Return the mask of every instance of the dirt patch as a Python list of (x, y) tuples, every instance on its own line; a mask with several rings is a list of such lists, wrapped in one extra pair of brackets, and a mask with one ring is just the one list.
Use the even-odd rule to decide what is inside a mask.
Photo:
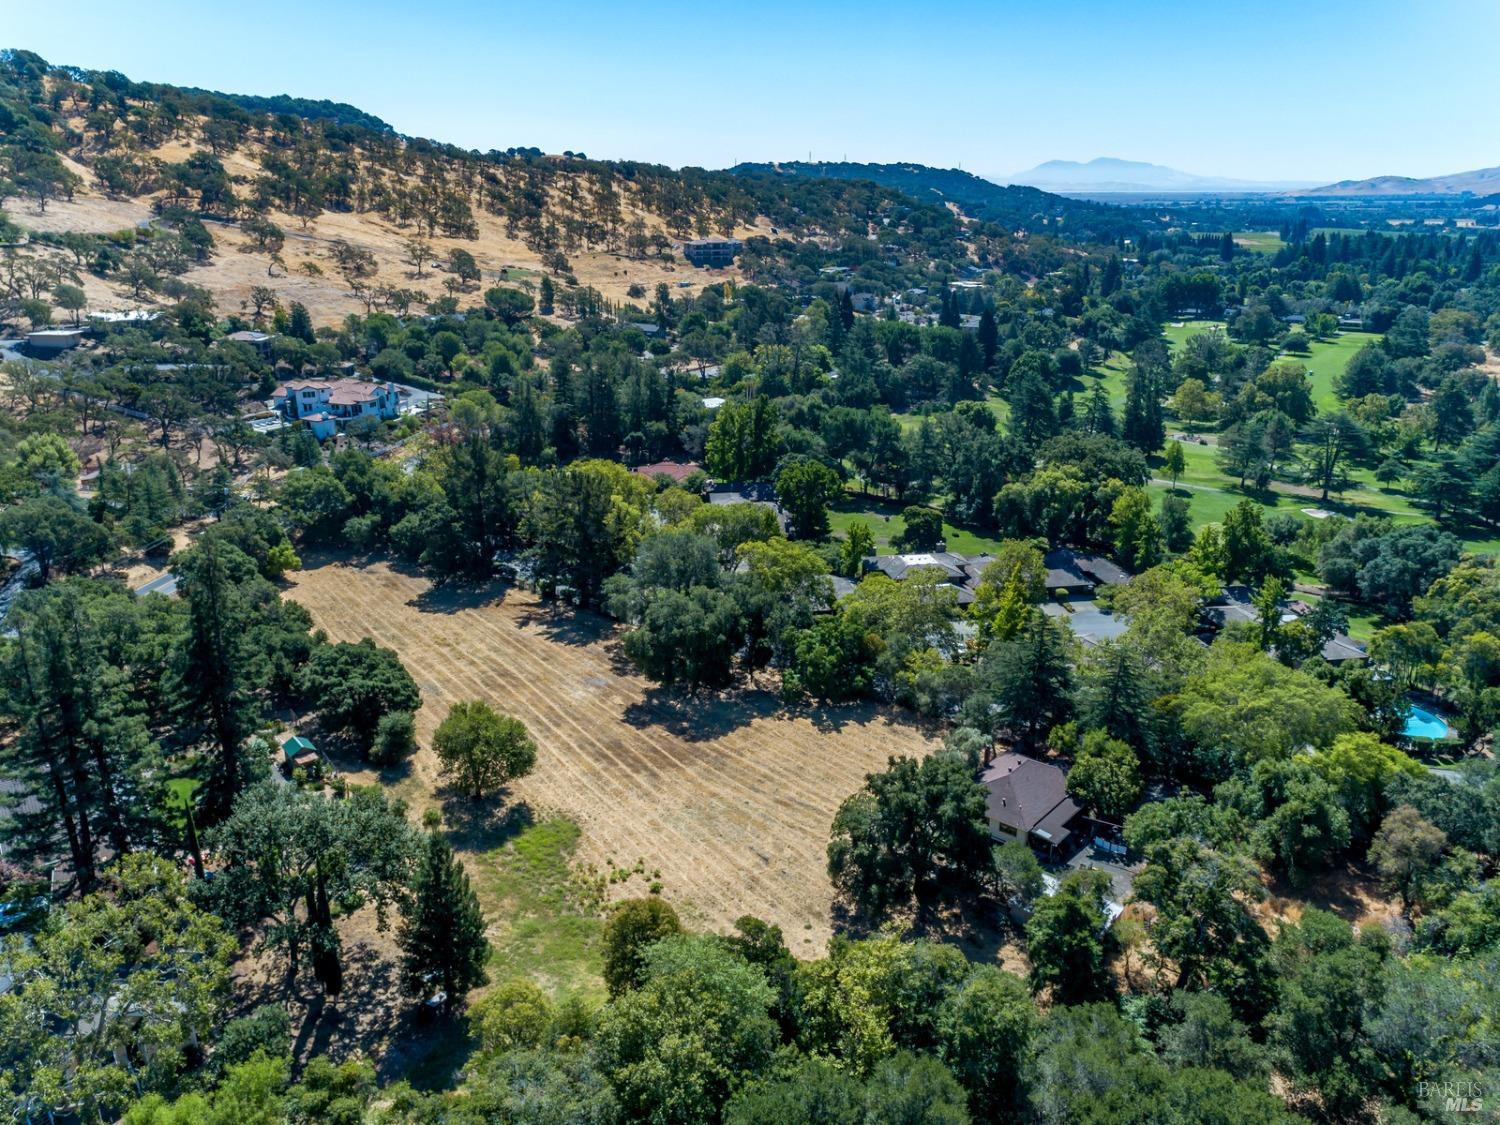
[(111, 571), (132, 590), (137, 589), (143, 585), (168, 573), (168, 565), (170, 556), (191, 546), (196, 535), (212, 522), (207, 519), (198, 519), (171, 531), (171, 545), (163, 545), (148, 555), (136, 552), (125, 555), (112, 565)]
[[(426, 578), (383, 562), (362, 566), (331, 559), (292, 575), (287, 596), (303, 604), (334, 641), (368, 637), (399, 652), (424, 694), (416, 729), (422, 749), (401, 777), (383, 779), (419, 810), (447, 798), (429, 740), (452, 702), (480, 698), (526, 722), (540, 749), (537, 768), (512, 794), (544, 815), (560, 814), (583, 829), (578, 859), (605, 869), (610, 863), (660, 869), (665, 894), (693, 926), (723, 930), (748, 912), (781, 926), (791, 949), (802, 956), (821, 955), (831, 934), (832, 888), (825, 869), (829, 829), (836, 807), (893, 754), (925, 754), (937, 744), (927, 733), (893, 713), (869, 705), (785, 711), (769, 691), (749, 689), (691, 700), (655, 689), (621, 662), (608, 623), (588, 614), (556, 613), (529, 593), (498, 586), (477, 591), (434, 590)], [(356, 772), (355, 780), (377, 780), (377, 774)]]
[(425, 1064), (433, 1053), (460, 1033), (452, 1046), (457, 1051), (464, 1047), (461, 1024), (422, 1021), (413, 1002), (400, 994), (397, 983), (399, 958), (394, 919), (386, 930), (379, 930), (374, 907), (367, 907), (335, 923), (343, 944), (344, 988), (339, 997), (327, 997), (306, 968), (289, 988), (286, 979), (287, 956), (285, 950), (261, 951), (255, 945), (232, 966), (233, 1015), (247, 1015), (261, 1004), (282, 1005), (289, 1014), (294, 1062), (299, 1068), (318, 1055), (340, 1062), (357, 1056), (372, 1060), (382, 1081), (394, 1080)]
[(1317, 908), (1333, 913), (1356, 927), (1388, 926), (1401, 918), (1400, 904), (1380, 889), (1373, 873), (1366, 867), (1350, 862), (1319, 874), (1303, 886), (1295, 887), (1280, 878), (1267, 883), (1267, 897), (1252, 909), (1255, 915), (1273, 936), (1279, 924), (1297, 923), (1308, 908)]

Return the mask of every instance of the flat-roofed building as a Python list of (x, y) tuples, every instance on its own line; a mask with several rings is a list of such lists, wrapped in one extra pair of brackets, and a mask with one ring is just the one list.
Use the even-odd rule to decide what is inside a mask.
[(703, 238), (687, 240), (683, 245), (683, 254), (687, 261), (695, 266), (718, 267), (732, 265), (734, 258), (743, 250), (743, 244), (740, 240), (731, 238)]

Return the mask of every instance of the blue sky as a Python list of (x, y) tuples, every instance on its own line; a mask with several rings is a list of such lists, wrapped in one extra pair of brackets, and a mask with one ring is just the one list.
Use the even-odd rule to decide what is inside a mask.
[(1034, 2), (761, 0), (755, 3), (604, 3), (599, 0), (344, 2), (125, 0), (0, 0), (0, 46), (27, 47), (54, 62), (120, 70), (134, 78), (257, 94), (289, 93), (352, 102), (403, 131), (481, 149), (533, 144), (544, 149), (715, 167), (750, 159), (906, 160), (962, 168), (999, 178), (1047, 159), (1111, 156), (1162, 163), (1196, 173), (1263, 179), (1331, 180), (1390, 173), (1424, 176), (1500, 164), (1500, 71), (1490, 57), (1500, 38), (1500, 4), (1493, 0), (1259, 0), (1059, 0)]

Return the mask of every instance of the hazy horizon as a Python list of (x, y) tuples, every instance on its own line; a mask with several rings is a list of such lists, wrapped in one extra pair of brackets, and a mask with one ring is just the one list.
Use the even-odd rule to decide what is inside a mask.
[[(567, 0), (544, 7), (439, 0), (419, 12), (387, 1), (299, 5), (273, 0), (257, 8), (254, 24), (175, 0), (154, 5), (149, 17), (112, 3), (78, 0), (63, 18), (32, 3), (9, 14), (2, 45), (33, 50), (55, 63), (118, 70), (133, 78), (259, 95), (287, 94), (352, 103), (404, 132), (482, 150), (527, 145), (680, 166), (722, 167), (748, 160), (915, 162), (965, 169), (999, 181), (1049, 160), (1112, 156), (1216, 178), (1320, 183), (1388, 174), (1426, 177), (1500, 164), (1500, 130), (1480, 110), (1500, 98), (1500, 76), (1490, 67), (1455, 65), (1471, 45), (1500, 37), (1500, 7), (1475, 0), (1444, 0), (1420, 9), (1390, 0), (1310, 6), (1270, 0), (1248, 16), (1173, 0), (1124, 7), (1096, 0), (1049, 5), (945, 1), (918, 14), (883, 3), (761, 4), (752, 20), (683, 3), (649, 3), (623, 17), (595, 0)], [(1381, 81), (1401, 67), (1406, 81)]]

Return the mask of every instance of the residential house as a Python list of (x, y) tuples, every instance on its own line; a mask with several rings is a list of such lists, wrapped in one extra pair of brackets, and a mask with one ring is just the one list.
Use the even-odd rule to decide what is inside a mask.
[(710, 267), (731, 266), (735, 257), (741, 252), (743, 245), (740, 240), (731, 238), (702, 238), (688, 240), (683, 243), (683, 254), (687, 261), (695, 266)]
[(1253, 602), (1253, 592), (1246, 585), (1223, 586), (1219, 595), (1206, 603), (1200, 611), (1200, 620), (1210, 634), (1216, 634), (1233, 623), (1247, 623), (1254, 624), (1260, 622), (1260, 612)]
[(991, 836), (1000, 841), (1023, 840), (1053, 862), (1063, 858), (1087, 835), (1082, 829), (1083, 811), (1066, 792), (1066, 772), (1057, 766), (1014, 752), (1007, 752), (996, 757), (982, 769), (978, 779), (987, 791), (986, 817)]
[(936, 570), (941, 572), (943, 583), (953, 586), (957, 592), (957, 605), (969, 605), (975, 600), (975, 592), (984, 569), (994, 558), (987, 555), (969, 556), (947, 551), (936, 551), (877, 556), (869, 556), (861, 561), (865, 573), (880, 572), (896, 581), (901, 581), (922, 570)]
[[(1222, 587), (1220, 594), (1202, 608), (1200, 615), (1202, 626), (1197, 637), (1207, 645), (1216, 635), (1231, 624), (1240, 623), (1258, 626), (1261, 620), (1261, 611), (1254, 603), (1254, 592), (1248, 587), (1241, 584)], [(1323, 644), (1320, 653), (1325, 660), (1334, 664), (1368, 659), (1368, 653), (1363, 645), (1343, 633), (1335, 633)], [(1312, 607), (1303, 601), (1282, 602), (1278, 616), (1280, 624), (1289, 624), (1311, 612)]]
[(102, 328), (110, 328), (141, 324), (154, 323), (161, 315), (159, 311), (143, 309), (132, 309), (117, 311), (96, 311), (89, 313), (87, 318), (92, 325)]
[(1332, 664), (1339, 664), (1352, 661), (1368, 660), (1368, 653), (1364, 645), (1343, 634), (1336, 633), (1324, 644), (1320, 652), (1322, 658)]
[(336, 436), (337, 430), (337, 422), (333, 416), (323, 411), (319, 411), (304, 416), (302, 420), (308, 427), (318, 441), (324, 441)]
[(27, 333), (25, 340), (26, 349), (28, 354), (42, 359), (51, 358), (76, 347), (82, 342), (85, 329), (76, 328), (65, 328), (43, 329)]
[(1117, 585), (1130, 582), (1131, 574), (1108, 559), (1093, 553), (1065, 548), (1057, 548), (1045, 553), (1044, 564), (1046, 568), (1045, 587), (1048, 594), (1055, 596), (1090, 596), (1102, 585)]
[[(17, 820), (34, 820), (48, 815), (48, 806), (42, 802), (28, 785), (19, 780), (11, 778), (0, 778), (0, 824), (8, 828)], [(4, 836), (0, 836), (0, 859), (7, 858), (9, 850)]]
[(658, 476), (667, 476), (680, 486), (693, 474), (702, 471), (702, 466), (695, 462), (658, 461), (654, 463), (636, 467), (633, 472), (654, 481)]
[(1128, 624), (1127, 619), (1104, 610), (1091, 601), (1074, 601), (1064, 602), (1050, 601), (1042, 604), (1041, 609), (1045, 615), (1064, 622), (1081, 642), (1091, 647), (1116, 639), (1126, 631)]
[(748, 502), (775, 505), (776, 501), (774, 485), (768, 481), (727, 482), (711, 481), (706, 494), (709, 503), (726, 504)]
[(787, 524), (786, 516), (777, 502), (774, 485), (767, 481), (735, 482), (724, 482), (710, 481), (705, 497), (710, 504), (752, 503), (766, 507), (774, 513), (784, 530)]
[(258, 354), (263, 355), (267, 354), (274, 335), (252, 330), (241, 330), (228, 334), (225, 338), (231, 341), (244, 344), (254, 349)]
[(311, 415), (325, 415), (324, 423), (337, 423), (363, 417), (385, 419), (396, 418), (400, 412), (400, 390), (394, 383), (379, 383), (351, 378), (290, 380), (275, 388), (270, 405), (291, 420), (305, 419), (312, 423)]

